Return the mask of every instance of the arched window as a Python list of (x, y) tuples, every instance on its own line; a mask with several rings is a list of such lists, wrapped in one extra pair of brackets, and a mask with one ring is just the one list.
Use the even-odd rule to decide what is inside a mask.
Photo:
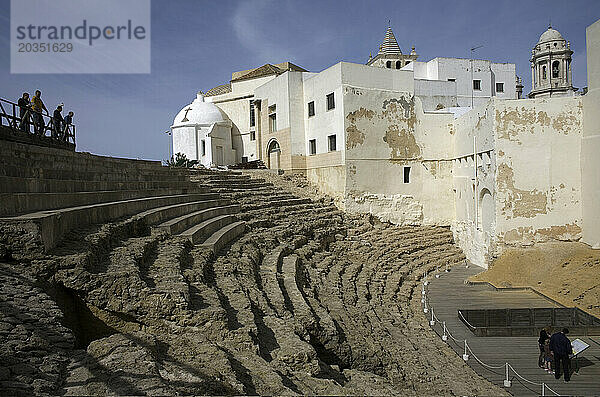
[(401, 67), (401, 61), (396, 61), (396, 69), (400, 69)]
[(547, 72), (545, 64), (543, 67), (542, 65), (542, 79), (544, 79), (544, 81), (547, 77)]
[(554, 78), (558, 78), (559, 76), (559, 71), (560, 65), (559, 61), (554, 61), (552, 64), (552, 77)]
[(387, 61), (386, 63), (386, 67), (389, 68), (391, 68), (392, 63), (391, 61)]

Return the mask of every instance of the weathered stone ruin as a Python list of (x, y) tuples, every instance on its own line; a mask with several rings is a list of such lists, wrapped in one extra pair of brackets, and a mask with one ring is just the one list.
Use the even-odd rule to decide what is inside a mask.
[(229, 172), (166, 168), (155, 162), (109, 158), (3, 141), (0, 147), (1, 222), (0, 231), (0, 395), (165, 395), (242, 394), (431, 395), (501, 395), (505, 392), (480, 378), (435, 335), (422, 314), (415, 288), (425, 272), (464, 261), (464, 253), (455, 245), (448, 227), (396, 227), (365, 216), (348, 216), (337, 209), (329, 198), (310, 199), (309, 189), (267, 171)]

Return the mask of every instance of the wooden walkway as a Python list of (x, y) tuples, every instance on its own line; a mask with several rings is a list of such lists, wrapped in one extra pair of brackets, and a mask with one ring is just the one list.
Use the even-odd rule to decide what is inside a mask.
[[(576, 362), (572, 361), (573, 367), (578, 366), (578, 371), (573, 374), (569, 383), (564, 383), (563, 378), (555, 381), (554, 376), (537, 367), (538, 351), (537, 337), (477, 337), (458, 319), (457, 309), (514, 308), (555, 307), (553, 302), (531, 291), (507, 291), (497, 290), (487, 285), (465, 285), (466, 278), (483, 270), (475, 265), (465, 269), (463, 265), (454, 267), (449, 273), (441, 272), (439, 278), (428, 277), (430, 282), (427, 288), (428, 303), (433, 307), (435, 315), (441, 321), (445, 321), (449, 332), (458, 341), (467, 340), (467, 344), (480, 361), (488, 365), (496, 367), (501, 366), (507, 362), (525, 379), (538, 384), (544, 383), (561, 395), (600, 396), (600, 337), (581, 337), (590, 346)], [(470, 354), (468, 364), (479, 374), (501, 387), (506, 376), (505, 368), (493, 369), (484, 367)], [(542, 386), (528, 383), (520, 379), (511, 371), (512, 387), (505, 389), (516, 396), (526, 396), (541, 395)], [(464, 350), (464, 343), (459, 343), (448, 337), (448, 344), (462, 357)], [(439, 335), (443, 334), (441, 324), (436, 323), (433, 327)], [(545, 396), (555, 395), (546, 388)], [(571, 340), (577, 339), (577, 335), (568, 335)], [(431, 319), (431, 311), (426, 314)]]

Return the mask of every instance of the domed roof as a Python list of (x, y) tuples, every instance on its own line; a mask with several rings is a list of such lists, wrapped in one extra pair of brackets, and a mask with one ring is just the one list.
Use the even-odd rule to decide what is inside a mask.
[(540, 36), (538, 43), (541, 43), (556, 40), (564, 40), (564, 39), (560, 33), (556, 30), (549, 26), (547, 30)]
[(173, 127), (184, 125), (196, 124), (203, 125), (211, 125), (215, 123), (223, 122), (228, 120), (227, 116), (212, 102), (205, 102), (203, 92), (199, 92), (195, 100), (191, 104), (184, 107), (176, 116), (173, 122)]

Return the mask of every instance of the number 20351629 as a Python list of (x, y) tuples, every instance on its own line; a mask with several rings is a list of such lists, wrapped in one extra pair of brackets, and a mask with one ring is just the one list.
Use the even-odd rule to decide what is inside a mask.
[(64, 53), (73, 52), (73, 44), (68, 42), (66, 43), (39, 43), (18, 43), (18, 52), (43, 52)]

